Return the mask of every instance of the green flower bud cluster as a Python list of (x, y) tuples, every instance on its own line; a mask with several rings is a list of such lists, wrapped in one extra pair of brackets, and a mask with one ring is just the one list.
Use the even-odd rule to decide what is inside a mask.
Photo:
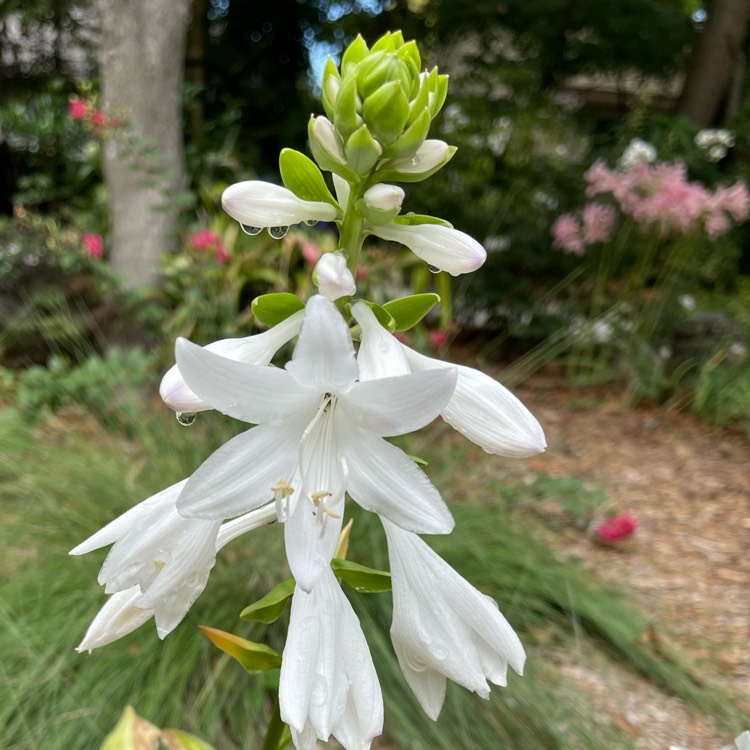
[(340, 71), (330, 57), (323, 74), (322, 99), (326, 116), (312, 117), (309, 124), (310, 149), (320, 167), (338, 174), (352, 184), (365, 181), (370, 184), (384, 180), (414, 182), (424, 179), (444, 165), (456, 150), (441, 141), (426, 141), (431, 122), (443, 106), (447, 94), (448, 76), (438, 74), (437, 68), (421, 73), (421, 56), (414, 41), (404, 42), (401, 32), (388, 32), (370, 48), (359, 35), (344, 52)]

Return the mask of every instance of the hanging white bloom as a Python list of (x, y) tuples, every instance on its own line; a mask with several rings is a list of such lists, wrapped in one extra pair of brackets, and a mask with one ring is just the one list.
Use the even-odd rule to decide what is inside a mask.
[(295, 579), (302, 588), (309, 591), (332, 557), (341, 526), (345, 492), (366, 510), (373, 510), (406, 529), (423, 533), (449, 533), (454, 521), (437, 490), (409, 457), (382, 438), (408, 433), (429, 423), (445, 406), (455, 387), (456, 369), (441, 369), (358, 383), (359, 372), (348, 326), (332, 302), (319, 294), (309, 300), (293, 358), (284, 369), (255, 366), (225, 359), (180, 338), (176, 347), (177, 364), (188, 386), (206, 403), (224, 413), (257, 426), (229, 441), (197, 468), (176, 504), (181, 515), (219, 521), (247, 512), (281, 493), (280, 520), (285, 520), (286, 553)]
[[(240, 361), (255, 365), (268, 365), (279, 349), (299, 333), (305, 312), (301, 310), (265, 332), (247, 337), (224, 339), (208, 344), (205, 348), (209, 351), (235, 361)], [(160, 388), (161, 397), (169, 407), (178, 412), (189, 412), (193, 413), (208, 410), (212, 408), (193, 393), (184, 381), (176, 363), (163, 377)]]
[(356, 303), (351, 311), (363, 331), (358, 356), (360, 379), (364, 381), (408, 373), (456, 367), (458, 374), (456, 387), (449, 401), (441, 411), (443, 419), (469, 439), (489, 453), (512, 457), (527, 457), (544, 451), (546, 447), (544, 433), (539, 423), (521, 401), (494, 379), (473, 368), (448, 363), (422, 355), (402, 344), (379, 323), (370, 308), (362, 303)]
[(742, 732), (739, 736), (735, 738), (735, 743), (738, 749), (739, 750), (750, 750), (750, 731), (746, 731)]
[(332, 301), (344, 296), (353, 296), (356, 292), (356, 282), (347, 265), (347, 261), (343, 254), (331, 252), (323, 254), (315, 267), (313, 274), (313, 280), (321, 294)]
[(333, 221), (338, 215), (338, 210), (331, 204), (324, 202), (303, 200), (287, 189), (278, 185), (261, 181), (245, 181), (229, 186), (222, 195), (222, 206), (227, 213), (250, 231), (257, 228), (272, 227), (284, 227), (304, 221)]
[(114, 544), (99, 573), (98, 580), (110, 597), (91, 624), (78, 650), (83, 651), (105, 645), (133, 631), (154, 616), (159, 637), (163, 638), (176, 627), (205, 587), (210, 572), (214, 565), (216, 552), (237, 536), (277, 519), (273, 504), (226, 523), (196, 519), (185, 519), (177, 513), (175, 503), (187, 480), (183, 480), (138, 504), (108, 524), (72, 550), (70, 555), (79, 555)]
[(403, 189), (395, 185), (391, 185), (383, 183), (378, 183), (367, 190), (364, 194), (363, 199), (366, 205), (370, 208), (382, 211), (390, 211), (400, 209), (406, 194)]
[(495, 601), (472, 586), (415, 534), (400, 529), (385, 519), (381, 519), (386, 532), (391, 569), (393, 593), (393, 619), (391, 637), (402, 671), (424, 710), (433, 719), (437, 719), (444, 701), (447, 677), (486, 699), (491, 691), (488, 682), (502, 686), (507, 685), (507, 669), (509, 665), (520, 675), (523, 671), (525, 652), (516, 634), (500, 612)]
[(297, 586), (293, 596), (288, 637), (283, 654), (279, 687), (279, 706), (282, 720), (290, 726), (296, 750), (313, 750), (317, 739), (327, 741), (332, 734), (346, 750), (367, 750), (375, 736), (381, 734), (383, 722), (383, 704), (379, 681), (359, 621), (330, 568), (326, 568), (315, 587), (308, 594)]
[(433, 267), (445, 271), (455, 276), (477, 270), (486, 261), (486, 252), (482, 245), (468, 235), (455, 229), (439, 224), (429, 224), (407, 225), (392, 222), (386, 225), (372, 227), (371, 232), (382, 239), (398, 242), (408, 247), (418, 257)]

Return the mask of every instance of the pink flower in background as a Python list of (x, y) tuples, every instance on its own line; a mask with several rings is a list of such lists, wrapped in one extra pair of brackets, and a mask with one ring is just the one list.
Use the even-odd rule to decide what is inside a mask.
[(586, 204), (582, 211), (583, 233), (583, 239), (586, 244), (592, 244), (598, 242), (607, 242), (611, 239), (614, 227), (615, 217), (615, 213), (613, 207), (594, 202)]
[(638, 523), (634, 516), (628, 512), (609, 517), (595, 528), (596, 537), (605, 542), (619, 542), (633, 535), (637, 529)]
[(438, 349), (445, 347), (448, 343), (450, 338), (449, 332), (440, 330), (429, 331), (429, 343), (433, 348)]
[(101, 110), (96, 110), (90, 115), (89, 121), (95, 132), (99, 136), (103, 135), (107, 122), (106, 114)]
[(201, 230), (191, 235), (190, 239), (190, 243), (195, 250), (214, 250), (217, 262), (223, 264), (229, 261), (230, 254), (226, 247), (223, 245), (221, 237), (216, 233), (210, 230)]
[(86, 118), (88, 111), (88, 105), (84, 100), (77, 98), (69, 100), (68, 107), (69, 116), (73, 119), (77, 120)]
[(104, 254), (104, 245), (102, 236), (94, 233), (87, 233), (82, 236), (82, 241), (89, 253), (89, 255), (97, 259), (101, 259)]
[(301, 244), (301, 253), (304, 260), (310, 267), (314, 267), (320, 259), (322, 254), (318, 245), (311, 241), (303, 241)]
[(724, 234), (730, 230), (731, 226), (731, 222), (727, 214), (721, 211), (716, 211), (707, 215), (704, 222), (704, 228), (710, 239), (714, 239)]
[(583, 254), (585, 247), (583, 239), (581, 235), (581, 227), (578, 219), (570, 213), (560, 215), (552, 226), (551, 231), (553, 238), (553, 247), (569, 253), (579, 254)]
[(712, 198), (713, 208), (727, 212), (738, 223), (743, 222), (747, 219), (750, 208), (750, 195), (745, 184), (739, 180), (737, 183), (728, 187), (719, 186), (716, 190)]

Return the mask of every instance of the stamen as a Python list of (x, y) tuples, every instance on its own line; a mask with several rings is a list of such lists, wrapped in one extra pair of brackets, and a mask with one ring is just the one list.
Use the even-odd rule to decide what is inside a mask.
[(286, 480), (282, 479), (271, 486), (273, 492), (278, 522), (286, 522), (289, 512), (289, 499), (294, 492), (294, 489)]

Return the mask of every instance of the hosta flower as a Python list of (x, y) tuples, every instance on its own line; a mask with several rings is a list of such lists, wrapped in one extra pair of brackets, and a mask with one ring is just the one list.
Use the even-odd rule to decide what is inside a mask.
[(365, 750), (382, 730), (383, 718), (383, 702), (379, 683), (359, 621), (329, 567), (309, 594), (297, 586), (293, 597), (288, 639), (283, 654), (279, 688), (280, 717), (290, 726), (295, 747), (299, 750), (313, 750), (317, 739), (327, 741), (332, 733), (347, 750)]
[[(257, 365), (267, 365), (281, 347), (299, 333), (304, 315), (304, 311), (299, 311), (265, 332), (247, 337), (220, 340), (207, 345), (206, 350), (230, 359)], [(163, 377), (160, 387), (160, 395), (168, 406), (178, 412), (196, 412), (208, 410), (212, 408), (192, 392), (183, 379), (178, 367), (174, 365)]]
[(735, 743), (738, 749), (739, 750), (750, 750), (750, 731), (743, 731), (739, 736), (735, 738)]
[(405, 531), (382, 518), (387, 539), (393, 587), (393, 619), (391, 637), (401, 667), (406, 679), (426, 713), (436, 720), (445, 701), (446, 677), (487, 699), (490, 692), (489, 682), (502, 686), (507, 685), (507, 666), (511, 666), (518, 674), (522, 674), (525, 658), (524, 650), (517, 636), (492, 599), (475, 589), (415, 534)]
[(313, 279), (321, 294), (332, 301), (341, 297), (354, 295), (356, 291), (356, 283), (347, 266), (347, 261), (342, 253), (326, 253), (321, 256), (314, 270)]
[(249, 231), (266, 227), (284, 227), (304, 221), (332, 221), (337, 217), (338, 211), (331, 203), (303, 200), (286, 188), (270, 183), (259, 181), (246, 181), (232, 185), (225, 190), (222, 196), (222, 205), (225, 211)]
[(435, 371), (444, 368), (457, 368), (458, 376), (454, 393), (440, 413), (446, 422), (489, 453), (513, 457), (527, 457), (543, 451), (546, 446), (543, 430), (531, 413), (518, 399), (498, 382), (481, 372), (469, 367), (451, 364), (422, 355), (401, 343), (380, 325), (372, 311), (362, 303), (356, 303), (351, 310), (362, 330), (362, 339), (358, 354), (361, 380), (368, 380), (415, 372)]
[(113, 544), (97, 578), (110, 597), (92, 623), (78, 649), (82, 651), (105, 645), (131, 632), (154, 616), (159, 637), (163, 638), (176, 627), (205, 587), (210, 572), (214, 565), (216, 552), (239, 535), (276, 519), (276, 513), (273, 503), (227, 523), (184, 518), (177, 513), (175, 503), (187, 481), (183, 480), (138, 504), (111, 522), (72, 550), (70, 555), (79, 555)]
[(176, 347), (177, 365), (188, 386), (202, 401), (224, 413), (257, 426), (229, 441), (198, 468), (182, 491), (176, 506), (182, 515), (216, 521), (248, 512), (276, 495), (285, 524), (287, 557), (296, 582), (308, 591), (331, 560), (341, 528), (345, 492), (366, 510), (373, 510), (406, 529), (423, 533), (448, 533), (453, 525), (452, 517), (436, 489), (410, 458), (382, 438), (409, 433), (434, 419), (451, 397), (457, 378), (455, 369), (447, 368), (361, 382), (349, 329), (333, 303), (318, 294), (308, 301), (302, 327), (292, 359), (284, 370), (232, 361), (180, 339)]
[[(454, 276), (473, 271), (480, 267), (486, 259), (486, 251), (478, 242), (465, 233), (440, 224), (425, 224), (409, 225), (390, 222), (383, 225), (369, 226), (368, 231), (382, 239), (398, 242), (408, 247), (418, 257), (434, 268), (446, 271)], [(333, 179), (338, 201), (342, 207), (347, 206), (350, 195), (349, 185), (340, 177), (334, 174)]]

